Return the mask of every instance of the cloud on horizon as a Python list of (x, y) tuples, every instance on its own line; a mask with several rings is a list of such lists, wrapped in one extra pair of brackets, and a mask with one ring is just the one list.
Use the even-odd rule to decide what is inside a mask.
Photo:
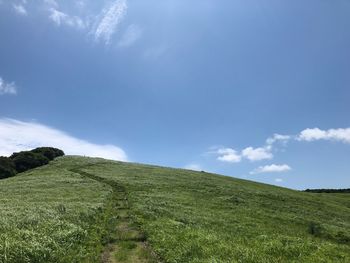
[(251, 175), (265, 173), (275, 173), (286, 172), (291, 170), (291, 168), (289, 165), (285, 164), (281, 165), (271, 164), (272, 165), (261, 166), (257, 168), (250, 172)]
[(341, 142), (350, 144), (350, 128), (343, 128), (323, 130), (316, 128), (311, 129), (307, 128), (302, 131), (297, 135), (283, 135), (275, 133), (274, 135), (266, 139), (264, 146), (255, 148), (251, 147), (251, 146), (244, 149), (240, 152), (232, 148), (222, 147), (214, 151), (210, 152), (218, 155), (217, 160), (224, 162), (233, 163), (240, 163), (244, 158), (254, 162), (256, 161), (269, 160), (274, 158), (273, 150), (277, 148), (279, 143), (280, 146), (286, 146), (289, 141), (316, 141), (320, 140), (333, 141)]
[[(322, 140), (340, 142), (350, 144), (350, 128), (342, 128), (323, 130), (316, 128), (306, 128), (297, 135), (286, 135), (276, 134), (266, 139), (264, 146), (255, 148), (251, 147), (247, 147), (241, 151), (238, 151), (232, 148), (225, 147), (213, 148), (214, 150), (208, 153), (217, 155), (217, 160), (222, 162), (233, 163), (239, 163), (245, 159), (252, 161), (252, 162), (266, 160), (270, 160), (274, 158), (273, 151), (279, 146), (285, 147), (290, 140), (302, 142), (305, 141), (309, 142)], [(286, 164), (280, 165), (272, 164), (259, 167), (250, 172), (251, 175), (255, 174), (285, 172), (291, 170), (291, 167)], [(281, 182), (280, 180), (275, 182)]]
[(201, 171), (202, 169), (200, 165), (198, 164), (193, 163), (186, 165), (184, 168), (184, 169), (196, 171)]
[(275, 182), (278, 183), (282, 183), (283, 181), (283, 179), (279, 178), (275, 178)]
[(12, 95), (16, 95), (17, 93), (17, 88), (14, 82), (9, 83), (4, 81), (1, 76), (0, 79), (0, 95), (4, 95), (7, 94)]
[(350, 143), (350, 128), (340, 128), (336, 129), (322, 130), (318, 128), (313, 128), (311, 129), (309, 128), (304, 130), (297, 136), (297, 140), (300, 141), (316, 141), (321, 140), (336, 141), (346, 143)]
[(62, 131), (34, 122), (25, 122), (12, 119), (2, 118), (0, 121), (0, 156), (8, 156), (15, 152), (32, 149), (37, 147), (48, 146), (56, 147), (64, 150), (66, 154), (73, 155), (83, 155), (93, 157), (99, 157), (116, 160), (124, 161), (128, 161), (127, 156), (123, 149), (113, 145), (102, 145), (96, 144), (80, 139), (74, 137)]

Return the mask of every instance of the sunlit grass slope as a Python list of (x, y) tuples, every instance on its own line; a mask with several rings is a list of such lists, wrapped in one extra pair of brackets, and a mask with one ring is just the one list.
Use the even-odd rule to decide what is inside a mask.
[(50, 164), (8, 179), (0, 180), (0, 262), (14, 262), (18, 263), (33, 262), (82, 262), (86, 260), (90, 262), (99, 262), (104, 228), (104, 219), (101, 212), (108, 200), (110, 189), (102, 184), (69, 171), (70, 158), (64, 158)]
[[(96, 180), (77, 174), (78, 170), (115, 183), (126, 191), (130, 209), (129, 214), (133, 222), (137, 224), (145, 239), (162, 262), (340, 262), (350, 262), (350, 194), (319, 194), (299, 192), (277, 187), (200, 172), (181, 170), (79, 157), (63, 157), (46, 166), (10, 179), (0, 181), (0, 262), (98, 262), (98, 253), (101, 252), (107, 224), (109, 197), (111, 193), (111, 187), (100, 180)], [(19, 256), (28, 261), (15, 261)], [(46, 260), (30, 261), (46, 256)]]

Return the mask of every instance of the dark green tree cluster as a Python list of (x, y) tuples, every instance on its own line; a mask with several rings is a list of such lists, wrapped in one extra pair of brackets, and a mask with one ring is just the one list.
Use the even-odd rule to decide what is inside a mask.
[(318, 193), (350, 193), (350, 188), (348, 189), (306, 189), (305, 192)]
[(40, 147), (31, 151), (31, 152), (40, 154), (46, 157), (47, 159), (52, 160), (57, 157), (62, 156), (64, 156), (64, 152), (61, 150), (56, 148), (48, 147)]
[(10, 158), (4, 157), (0, 157), (0, 179), (7, 178), (13, 176), (17, 173), (15, 166), (13, 162)]
[(0, 179), (11, 177), (19, 173), (47, 164), (52, 160), (57, 157), (65, 155), (63, 151), (59, 149), (50, 147), (41, 147), (30, 151), (25, 151), (14, 153), (9, 157), (0, 157)]

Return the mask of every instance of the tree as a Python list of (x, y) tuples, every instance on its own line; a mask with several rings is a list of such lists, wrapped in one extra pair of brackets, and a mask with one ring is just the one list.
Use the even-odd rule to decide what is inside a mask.
[(36, 153), (41, 154), (50, 160), (52, 160), (57, 157), (63, 156), (65, 155), (63, 151), (59, 149), (51, 147), (40, 147), (30, 151)]
[(18, 173), (19, 172), (23, 172), (49, 163), (49, 159), (43, 155), (39, 153), (35, 153), (30, 151), (22, 151), (24, 152), (14, 153), (14, 154), (9, 157), (11, 158), (13, 162)]
[(2, 179), (14, 176), (17, 173), (15, 167), (14, 163), (10, 158), (4, 157), (0, 157), (0, 179)]
[(30, 151), (25, 151), (14, 153), (8, 158), (6, 157), (0, 157), (0, 179), (10, 177), (16, 175), (17, 171), (19, 173), (44, 165), (48, 164), (50, 160), (52, 160), (57, 157), (65, 155), (63, 151), (59, 149), (51, 147), (40, 147)]
[(314, 193), (350, 193), (350, 188), (346, 189), (306, 189), (305, 192)]

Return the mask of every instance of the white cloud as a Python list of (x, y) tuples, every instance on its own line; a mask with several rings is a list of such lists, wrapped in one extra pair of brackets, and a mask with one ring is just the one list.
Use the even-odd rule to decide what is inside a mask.
[(200, 165), (198, 164), (191, 163), (193, 164), (189, 164), (184, 167), (184, 169), (192, 170), (197, 171), (201, 171), (202, 169)]
[(112, 3), (108, 8), (105, 8), (102, 12), (101, 18), (96, 25), (95, 29), (92, 32), (94, 36), (96, 41), (102, 40), (106, 43), (104, 44), (109, 44), (111, 40), (112, 35), (114, 34), (117, 28), (117, 27), (122, 20), (127, 10), (127, 5), (126, 0), (117, 0)]
[(271, 164), (272, 165), (261, 166), (257, 168), (251, 172), (249, 173), (252, 174), (271, 173), (286, 172), (291, 170), (291, 167), (285, 164), (281, 165)]
[(35, 122), (26, 122), (10, 119), (0, 119), (0, 156), (8, 156), (15, 152), (32, 149), (37, 147), (46, 146), (50, 146), (59, 148), (65, 151), (66, 154), (75, 155), (84, 155), (94, 157), (99, 157), (116, 160), (127, 161), (127, 154), (120, 148), (113, 145), (102, 145), (91, 143), (90, 142), (73, 137), (64, 132)]
[(350, 143), (350, 128), (341, 129), (343, 128), (336, 129), (322, 130), (318, 128), (309, 129), (311, 128), (309, 128), (304, 130), (298, 135), (297, 140), (302, 141), (310, 141), (323, 140), (327, 140), (338, 141), (346, 143)]
[(63, 21), (68, 18), (68, 15), (55, 9), (56, 8), (51, 8), (50, 10), (51, 14), (50, 14), (49, 18), (59, 26), (60, 24), (61, 26), (62, 21)]
[(49, 18), (58, 26), (59, 26), (62, 24), (63, 24), (80, 29), (82, 29), (86, 27), (85, 23), (84, 22), (80, 17), (76, 16), (71, 16), (54, 8), (50, 8), (50, 14)]
[[(101, 1), (109, 3), (103, 9), (97, 12), (92, 4), (85, 0), (75, 0), (69, 7), (65, 4), (60, 5), (58, 1), (52, 0), (42, 0), (42, 4), (45, 11), (49, 13), (48, 16), (56, 26), (69, 26), (76, 29), (82, 30), (96, 41), (104, 42), (106, 45), (110, 44), (112, 37), (117, 30), (118, 27), (125, 15), (127, 10), (127, 0), (119, 0)], [(130, 25), (127, 29), (117, 45), (120, 47), (126, 47), (135, 43), (142, 35), (142, 31), (137, 25)], [(65, 10), (61, 8), (65, 6)]]
[(221, 148), (216, 151), (216, 153), (220, 156), (218, 156), (217, 160), (224, 162), (235, 163), (241, 162), (242, 157), (237, 153), (237, 151), (231, 148)]
[(142, 35), (142, 31), (140, 27), (136, 25), (133, 24), (129, 26), (128, 27), (122, 37), (118, 43), (118, 46), (121, 47), (128, 47), (134, 44)]
[(23, 5), (21, 4), (13, 4), (13, 7), (17, 14), (23, 15), (27, 15), (27, 11)]
[[(348, 128), (343, 128), (323, 130), (316, 128), (311, 129), (309, 128), (302, 131), (297, 135), (289, 135), (275, 134), (267, 139), (264, 146), (256, 148), (248, 147), (239, 152), (231, 148), (225, 148), (223, 147), (219, 148), (215, 147), (208, 153), (216, 155), (219, 161), (231, 163), (238, 163), (245, 159), (252, 161), (268, 160), (273, 159), (274, 155), (273, 153), (277, 152), (279, 146), (286, 146), (289, 141), (315, 141), (319, 140), (336, 141), (350, 144), (350, 127)], [(292, 169), (287, 165), (279, 165), (271, 164), (273, 165), (261, 166), (249, 173), (251, 174), (255, 174), (273, 172), (284, 172)]]
[(258, 161), (262, 160), (271, 159), (273, 158), (273, 155), (268, 148), (264, 148), (262, 147), (258, 148), (248, 147), (249, 148), (245, 148), (242, 152), (242, 156), (246, 158), (251, 161)]
[(271, 145), (277, 142), (281, 142), (284, 143), (288, 142), (291, 138), (291, 136), (287, 135), (275, 134), (271, 137), (270, 137), (266, 140), (266, 144)]
[(283, 179), (279, 178), (277, 178), (276, 177), (275, 182), (279, 183), (283, 182)]
[(257, 161), (274, 158), (269, 148), (257, 148), (249, 147), (244, 149), (241, 153), (231, 148), (221, 148), (210, 153), (216, 153), (214, 154), (218, 155), (217, 160), (224, 162), (234, 163), (238, 163), (242, 161), (243, 158), (247, 159), (251, 161)]
[(54, 0), (44, 0), (44, 3), (52, 7), (58, 8), (58, 3)]
[(15, 95), (17, 94), (17, 90), (16, 86), (14, 82), (9, 83), (5, 82), (0, 76), (0, 95), (8, 94)]

